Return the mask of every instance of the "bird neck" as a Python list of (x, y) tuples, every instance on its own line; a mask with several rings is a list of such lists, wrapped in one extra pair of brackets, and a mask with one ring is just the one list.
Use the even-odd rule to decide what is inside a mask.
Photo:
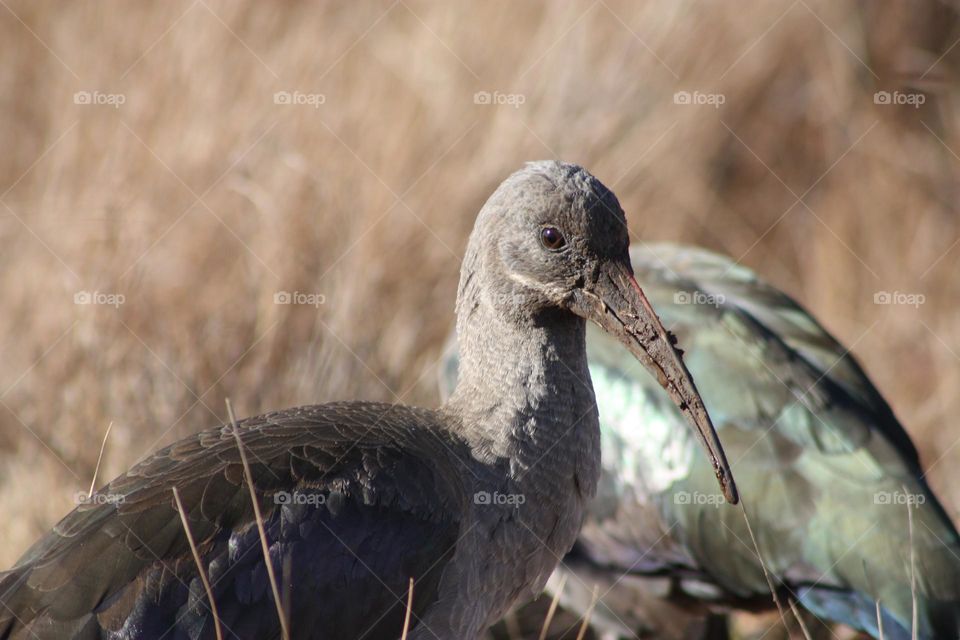
[(570, 466), (570, 473), (594, 475), (591, 466), (599, 464), (599, 425), (595, 400), (586, 358), (584, 321), (565, 310), (551, 309), (529, 316), (505, 315), (478, 299), (467, 305), (461, 300), (458, 327), (460, 366), (458, 384), (445, 408), (463, 420), (465, 437), (479, 460), (492, 464), (505, 458), (509, 460), (511, 476), (519, 478), (535, 470), (553, 475), (566, 474), (565, 464)]

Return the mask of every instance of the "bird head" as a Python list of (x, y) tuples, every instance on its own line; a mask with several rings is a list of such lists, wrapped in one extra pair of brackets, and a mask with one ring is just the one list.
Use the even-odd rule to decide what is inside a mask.
[(622, 342), (667, 391), (707, 451), (723, 493), (731, 504), (738, 501), (737, 491), (719, 439), (672, 335), (664, 328), (634, 277), (629, 255), (630, 240), (625, 215), (615, 195), (596, 178), (577, 165), (551, 161), (529, 163), (504, 181), (494, 192), (479, 213), (468, 247), (458, 300), (460, 317), (470, 316), (466, 304), (484, 304), (517, 324), (540, 323), (547, 315), (568, 313), (593, 322)]

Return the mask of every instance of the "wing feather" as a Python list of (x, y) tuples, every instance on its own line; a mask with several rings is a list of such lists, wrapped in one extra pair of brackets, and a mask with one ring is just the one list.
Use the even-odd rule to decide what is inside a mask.
[[(416, 579), (414, 613), (420, 615), (437, 597), (438, 581), (456, 543), (466, 494), (444, 450), (460, 446), (437, 427), (437, 417), (430, 411), (369, 403), (337, 403), (266, 414), (239, 423), (278, 579), (290, 594), (288, 609), (295, 637), (396, 637), (401, 629), (408, 578)], [(176, 485), (214, 592), (223, 625), (242, 638), (279, 638), (279, 627), (239, 453), (231, 429), (224, 425), (178, 442), (139, 463), (97, 493), (106, 499), (79, 506), (37, 542), (0, 581), (0, 638), (98, 638), (111, 632), (120, 638), (213, 638), (210, 610), (171, 493)]]
[[(954, 527), (922, 477), (917, 452), (902, 426), (852, 355), (794, 301), (727, 258), (703, 250), (657, 244), (631, 251), (637, 278), (668, 329), (675, 333), (728, 455), (767, 566), (783, 583), (853, 590), (880, 601), (896, 619), (909, 624), (911, 613), (910, 572), (911, 536), (907, 526), (906, 499), (914, 504), (913, 549), (916, 557), (922, 628), (931, 629), (934, 619), (954, 617), (960, 597), (960, 540)], [(640, 458), (630, 468), (627, 454), (637, 450), (629, 430), (649, 431), (660, 420), (663, 434), (682, 434), (682, 443), (693, 442), (675, 408), (647, 376), (637, 375), (627, 353), (596, 332), (587, 337), (591, 367), (602, 367), (610, 377), (630, 381), (629, 402), (643, 408), (631, 421), (608, 421), (602, 391), (598, 389), (606, 470), (622, 474), (607, 486), (614, 496), (636, 491), (637, 501), (609, 499), (593, 510), (579, 542), (593, 557), (626, 571), (615, 550), (635, 546), (656, 519), (669, 534), (645, 559), (645, 566), (660, 564), (660, 570), (694, 569), (733, 595), (746, 598), (768, 591), (740, 510), (724, 507), (702, 454), (694, 444), (672, 459), (666, 450)]]

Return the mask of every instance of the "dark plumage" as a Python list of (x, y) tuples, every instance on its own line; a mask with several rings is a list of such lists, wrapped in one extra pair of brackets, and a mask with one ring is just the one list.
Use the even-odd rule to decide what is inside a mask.
[[(428, 434), (437, 414), (407, 407), (362, 403), (337, 403), (272, 413), (238, 423), (261, 505), (279, 583), (293, 587), (287, 613), (298, 624), (297, 638), (315, 628), (355, 629), (369, 637), (393, 637), (402, 626), (409, 575), (418, 577), (413, 610), (418, 616), (437, 599), (440, 572), (454, 550), (465, 488), (453, 467), (441, 465), (448, 447), (465, 457), (469, 452), (439, 429)], [(172, 638), (208, 637), (214, 631), (205, 596), (170, 491), (177, 486), (195, 539), (203, 540), (203, 556), (226, 637), (257, 638), (277, 636), (278, 623), (236, 442), (229, 426), (203, 432), (158, 452), (97, 492), (105, 496), (123, 496), (120, 504), (83, 504), (30, 549), (0, 584), (8, 623), (32, 623), (41, 638), (101, 638), (101, 628), (119, 631), (119, 637)], [(352, 605), (346, 608), (340, 594), (349, 589)]]
[[(449, 401), (437, 411), (359, 402), (329, 404), (280, 411), (242, 421), (239, 425), (271, 555), (293, 638), (395, 638), (401, 636), (409, 579), (415, 579), (410, 638), (474, 638), (518, 600), (536, 594), (573, 543), (599, 474), (599, 437), (595, 401), (586, 365), (583, 318), (593, 319), (619, 338), (658, 378), (711, 453), (713, 468), (729, 498), (737, 494), (711, 425), (686, 369), (631, 276), (624, 214), (612, 193), (586, 171), (573, 165), (549, 162), (528, 165), (501, 185), (480, 212), (464, 260), (457, 307), (464, 366), (460, 383)], [(160, 451), (99, 491), (100, 499), (78, 507), (30, 549), (11, 571), (0, 575), (0, 638), (142, 639), (215, 637), (210, 605), (175, 506), (173, 488), (180, 494), (226, 638), (277, 638), (281, 631), (235, 435), (226, 425), (197, 434)]]
[[(911, 544), (907, 510), (911, 505), (919, 639), (960, 637), (960, 537), (923, 478), (916, 450), (895, 415), (849, 352), (792, 299), (727, 258), (688, 246), (650, 245), (631, 249), (636, 276), (666, 325), (677, 336), (731, 460), (759, 548), (785, 602), (789, 596), (825, 621), (842, 622), (879, 637), (875, 602), (879, 602), (887, 640), (912, 637)], [(740, 510), (723, 506), (693, 439), (675, 427), (681, 419), (661, 389), (646, 378), (620, 346), (598, 332), (588, 332), (588, 354), (600, 412), (603, 469), (597, 497), (591, 502), (580, 539), (557, 573), (568, 573), (563, 602), (580, 612), (589, 605), (595, 582), (604, 596), (592, 615), (598, 626), (612, 635), (630, 637), (640, 629), (660, 637), (679, 637), (690, 618), (681, 612), (774, 607)], [(452, 352), (445, 370), (445, 380), (456, 379)]]

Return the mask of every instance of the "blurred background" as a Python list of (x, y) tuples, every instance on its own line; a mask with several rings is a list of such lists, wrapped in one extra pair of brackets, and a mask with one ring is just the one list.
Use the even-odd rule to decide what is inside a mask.
[(436, 405), (436, 362), (451, 323), (460, 261), (476, 212), (497, 184), (526, 160), (556, 158), (583, 164), (619, 195), (635, 239), (694, 243), (732, 256), (800, 300), (858, 357), (916, 441), (934, 488), (954, 518), (960, 507), (960, 424), (960, 350), (957, 83), (960, 48), (956, 6), (950, 2), (802, 0), (753, 2), (510, 2), (261, 3), (203, 0), (156, 3), (0, 1), (0, 403), (0, 566), (9, 566), (34, 538), (64, 515), (92, 481), (104, 435), (111, 422), (97, 485), (158, 447), (225, 419), (224, 397), (244, 416), (279, 407), (349, 398)]

